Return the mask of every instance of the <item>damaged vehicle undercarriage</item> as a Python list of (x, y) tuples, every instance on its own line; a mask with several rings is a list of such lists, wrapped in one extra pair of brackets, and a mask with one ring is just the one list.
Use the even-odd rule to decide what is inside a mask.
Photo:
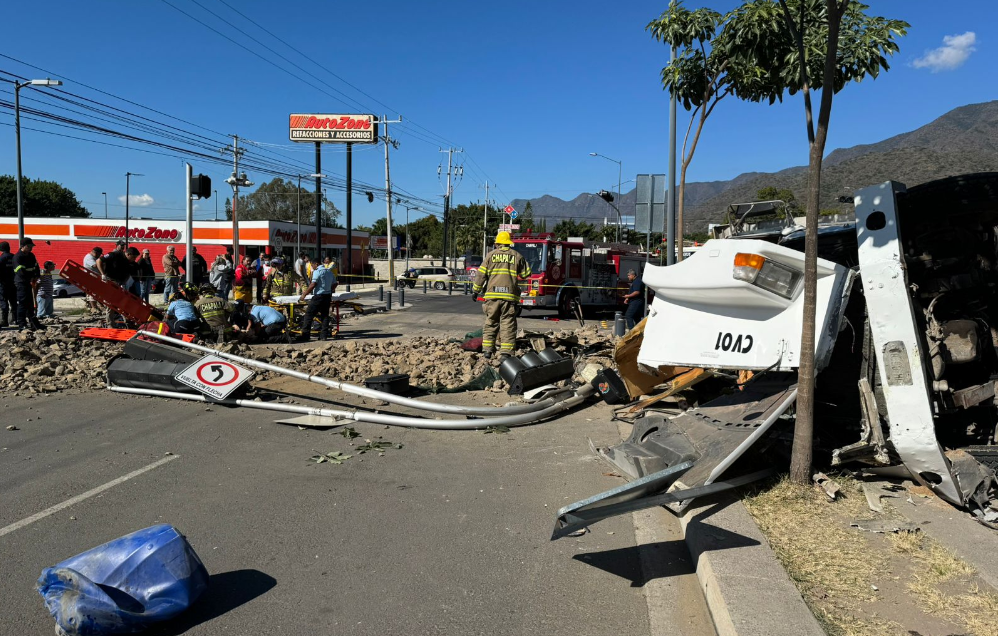
[[(994, 494), (998, 447), (996, 392), (998, 362), (998, 173), (980, 173), (947, 178), (908, 189), (902, 183), (888, 182), (855, 192), (856, 231), (840, 226), (819, 229), (817, 296), (815, 462), (827, 466), (854, 465), (916, 480), (953, 505), (981, 514)], [(679, 513), (693, 498), (746, 483), (787, 465), (793, 429), (803, 312), (803, 232), (789, 228), (781, 233), (710, 240), (694, 255), (674, 266), (645, 268), (644, 281), (655, 292), (637, 359), (639, 368), (671, 376), (690, 369), (707, 369), (711, 377), (697, 385), (689, 410), (646, 411), (623, 444), (598, 451), (632, 482), (560, 510), (554, 539), (582, 525), (623, 512), (662, 504)]]

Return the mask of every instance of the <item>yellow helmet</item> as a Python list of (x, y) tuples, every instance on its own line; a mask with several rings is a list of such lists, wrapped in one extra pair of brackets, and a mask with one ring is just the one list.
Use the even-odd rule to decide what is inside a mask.
[(508, 245), (513, 245), (513, 242), (511, 238), (510, 233), (506, 231), (502, 231), (497, 234), (495, 241), (495, 244)]

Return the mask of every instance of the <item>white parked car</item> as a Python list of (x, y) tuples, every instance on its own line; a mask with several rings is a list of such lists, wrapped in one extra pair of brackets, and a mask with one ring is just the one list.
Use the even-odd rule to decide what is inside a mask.
[(73, 296), (79, 296), (84, 295), (83, 291), (64, 278), (58, 277), (53, 279), (53, 295), (57, 298), (67, 298)]
[(414, 276), (408, 276), (404, 273), (397, 277), (396, 287), (400, 287), (407, 284), (409, 288), (414, 288), (417, 281), (429, 281), (435, 289), (440, 290), (445, 289), (448, 283), (456, 279), (455, 271), (450, 268), (434, 266), (423, 267), (415, 268)]

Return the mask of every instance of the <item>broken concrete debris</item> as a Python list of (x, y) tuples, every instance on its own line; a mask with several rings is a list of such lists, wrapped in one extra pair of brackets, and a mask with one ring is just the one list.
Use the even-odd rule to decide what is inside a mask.
[(105, 373), (108, 360), (122, 351), (122, 343), (78, 338), (78, 328), (71, 325), (57, 325), (40, 331), (4, 332), (0, 336), (0, 385), (8, 391), (22, 391), (28, 394), (48, 393), (72, 389), (98, 389), (106, 386)]
[(834, 501), (837, 495), (841, 490), (839, 484), (821, 472), (813, 474), (812, 479), (817, 486), (821, 488), (826, 495), (830, 500)]

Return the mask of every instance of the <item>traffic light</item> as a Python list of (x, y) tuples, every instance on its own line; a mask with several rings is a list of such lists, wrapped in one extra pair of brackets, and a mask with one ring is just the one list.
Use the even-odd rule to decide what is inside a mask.
[(211, 189), (211, 178), (203, 174), (199, 174), (191, 177), (191, 195), (200, 199), (205, 199), (210, 198), (212, 190)]
[(597, 196), (598, 196), (604, 200), (609, 203), (614, 201), (614, 197), (612, 193), (605, 190), (601, 190), (597, 192)]
[(373, 192), (367, 191), (366, 194), (369, 203), (373, 203), (374, 199), (374, 195)]

